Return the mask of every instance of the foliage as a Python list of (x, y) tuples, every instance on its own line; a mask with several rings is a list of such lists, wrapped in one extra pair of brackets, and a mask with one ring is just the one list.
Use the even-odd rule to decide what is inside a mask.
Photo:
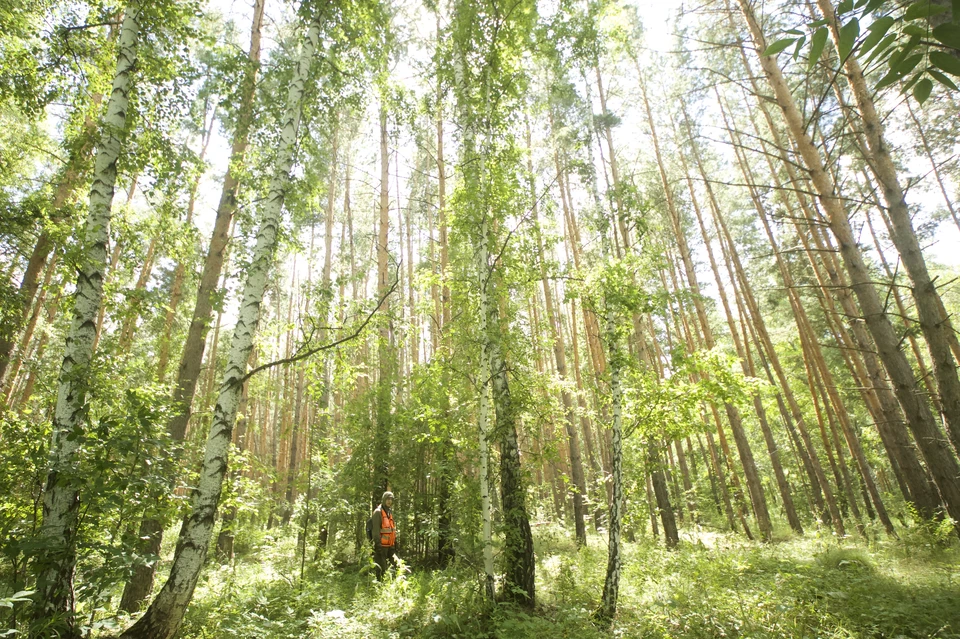
[[(960, 89), (950, 75), (960, 77), (960, 13), (954, 9), (952, 21), (936, 25), (930, 18), (950, 13), (950, 7), (932, 0), (920, 0), (904, 5), (886, 0), (843, 0), (836, 8), (839, 38), (835, 45), (841, 63), (852, 55), (859, 58), (867, 72), (886, 62), (888, 69), (874, 84), (877, 90), (899, 83), (901, 94), (913, 89), (913, 97), (922, 105), (930, 96), (935, 82), (957, 93)], [(797, 60), (809, 37), (808, 70), (820, 62), (828, 36), (828, 18), (806, 23), (803, 29), (791, 29), (785, 32), (790, 36), (773, 41), (764, 51), (763, 55), (775, 55), (793, 46), (793, 60)]]

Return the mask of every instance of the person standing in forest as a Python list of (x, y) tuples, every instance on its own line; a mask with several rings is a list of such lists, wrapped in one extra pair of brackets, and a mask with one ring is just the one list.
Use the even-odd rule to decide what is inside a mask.
[(388, 491), (383, 493), (381, 503), (373, 512), (371, 519), (371, 529), (374, 546), (374, 560), (376, 564), (376, 577), (379, 582), (389, 566), (395, 566), (396, 529), (392, 509), (394, 497), (392, 492)]

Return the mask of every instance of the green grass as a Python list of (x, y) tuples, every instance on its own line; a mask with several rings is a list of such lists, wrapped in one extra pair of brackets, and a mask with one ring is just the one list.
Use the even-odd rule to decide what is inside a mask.
[(728, 535), (707, 534), (671, 553), (647, 539), (626, 546), (618, 615), (611, 629), (597, 629), (590, 618), (600, 598), (606, 564), (606, 547), (603, 538), (592, 536), (588, 547), (577, 550), (565, 531), (539, 528), (536, 539), (538, 606), (532, 613), (486, 603), (481, 595), (481, 583), (475, 566), (464, 560), (444, 571), (403, 571), (377, 584), (367, 563), (355, 561), (346, 549), (331, 553), (309, 568), (301, 584), (293, 538), (266, 539), (233, 567), (209, 568), (199, 586), (182, 631), (184, 638), (366, 638), (421, 637), (478, 638), (545, 637), (555, 638), (646, 637), (718, 638), (723, 637), (867, 638), (960, 637), (960, 545), (920, 533), (900, 541), (866, 543), (811, 535), (762, 546)]

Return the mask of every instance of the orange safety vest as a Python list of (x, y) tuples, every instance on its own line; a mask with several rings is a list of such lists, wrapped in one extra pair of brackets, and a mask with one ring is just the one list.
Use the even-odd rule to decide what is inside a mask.
[(385, 547), (394, 547), (396, 538), (396, 531), (393, 517), (379, 506), (375, 509), (380, 512), (381, 517), (380, 528), (380, 544)]

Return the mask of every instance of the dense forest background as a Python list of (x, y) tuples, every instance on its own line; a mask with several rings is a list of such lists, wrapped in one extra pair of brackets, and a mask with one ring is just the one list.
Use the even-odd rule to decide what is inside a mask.
[[(584, 0), (283, 0), (219, 1), (0, 0), (0, 637), (501, 637), (960, 636), (960, 386), (956, 322), (960, 240), (960, 9), (955, 1), (708, 0), (693, 4)], [(400, 567), (375, 583), (364, 524), (386, 489), (395, 492)]]

